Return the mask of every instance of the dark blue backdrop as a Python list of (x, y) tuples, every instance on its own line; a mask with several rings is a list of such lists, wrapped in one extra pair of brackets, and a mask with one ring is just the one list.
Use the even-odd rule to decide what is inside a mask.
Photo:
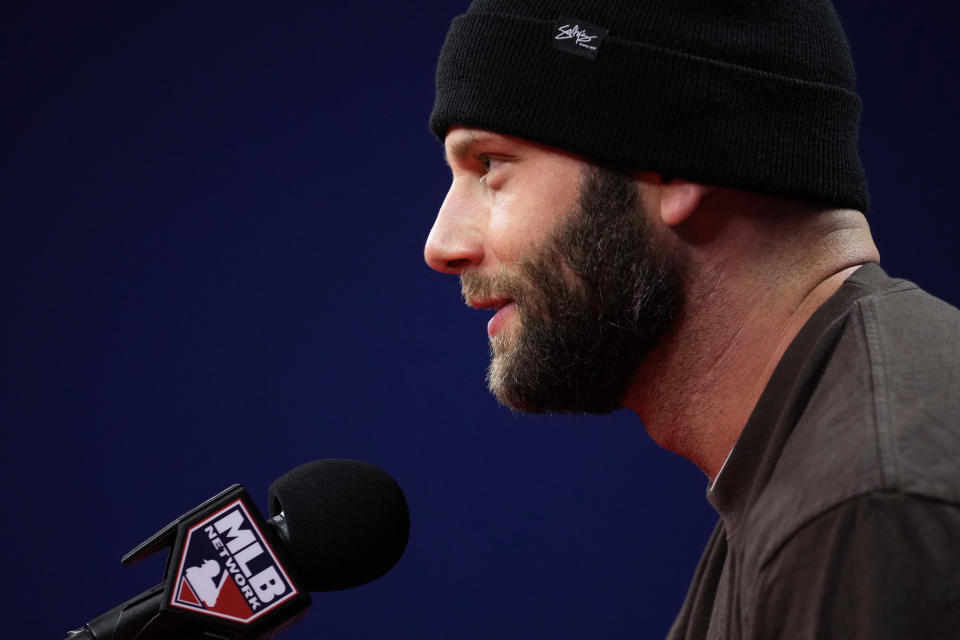
[[(487, 315), (463, 307), (456, 279), (429, 272), (421, 260), (422, 245), (448, 181), (440, 146), (427, 131), (435, 57), (450, 19), (466, 1), (374, 2), (361, 3), (20, 3), (0, 9), (0, 260), (2, 264), (2, 476), (5, 493), (5, 624), (20, 637), (52, 638), (160, 580), (160, 559), (122, 570), (119, 557), (168, 521), (235, 481), (245, 483), (264, 506), (267, 483), (298, 463), (329, 456), (370, 460), (391, 472), (405, 490), (413, 517), (409, 548), (394, 572), (366, 587), (317, 597), (305, 621), (287, 638), (661, 637), (669, 626), (715, 517), (703, 497), (705, 478), (687, 462), (654, 446), (631, 413), (595, 418), (521, 418), (499, 408), (484, 390)], [(861, 145), (875, 200), (870, 216), (887, 271), (913, 279), (950, 302), (959, 302), (954, 209), (958, 106), (956, 23), (949, 2), (843, 1), (838, 7), (851, 36), (865, 108)]]

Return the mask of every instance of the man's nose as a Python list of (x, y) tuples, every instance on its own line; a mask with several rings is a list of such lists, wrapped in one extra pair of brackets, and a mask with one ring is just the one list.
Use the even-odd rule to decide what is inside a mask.
[(448, 192), (426, 241), (424, 256), (428, 265), (436, 271), (458, 275), (465, 267), (478, 265), (483, 261), (484, 249), (482, 227), (483, 215), (477, 204), (471, 201), (469, 195), (458, 189), (455, 183)]

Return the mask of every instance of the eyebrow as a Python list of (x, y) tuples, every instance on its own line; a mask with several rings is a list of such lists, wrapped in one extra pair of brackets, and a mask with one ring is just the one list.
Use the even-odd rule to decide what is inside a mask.
[(466, 156), (475, 145), (489, 138), (495, 137), (489, 134), (480, 134), (470, 133), (454, 143), (449, 147), (443, 157), (449, 166), (451, 158), (461, 158)]

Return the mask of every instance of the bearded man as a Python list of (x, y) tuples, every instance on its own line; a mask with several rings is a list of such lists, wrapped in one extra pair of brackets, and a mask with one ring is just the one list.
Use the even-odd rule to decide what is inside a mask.
[(440, 56), (431, 128), (442, 141), (454, 179), (425, 246), (426, 261), (437, 271), (459, 275), (468, 305), (496, 311), (487, 326), (491, 344), (490, 389), (504, 405), (527, 412), (605, 412), (631, 408), (657, 443), (692, 460), (710, 479), (708, 497), (720, 516), (669, 638), (956, 638), (960, 622), (960, 312), (909, 283), (885, 275), (867, 223), (868, 194), (856, 146), (860, 109), (849, 46), (829, 1), (585, 0), (476, 0), (452, 25)]

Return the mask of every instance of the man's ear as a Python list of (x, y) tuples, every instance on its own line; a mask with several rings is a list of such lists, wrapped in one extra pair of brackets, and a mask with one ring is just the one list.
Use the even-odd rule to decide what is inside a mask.
[(709, 191), (709, 187), (701, 184), (680, 179), (675, 177), (667, 182), (661, 180), (660, 189), (660, 217), (666, 225), (674, 227), (686, 221), (699, 206), (701, 202)]
[(654, 207), (653, 212), (658, 213), (660, 218), (667, 226), (674, 227), (686, 221), (698, 207), (709, 191), (710, 187), (678, 178), (673, 178), (645, 172), (640, 176), (647, 189), (653, 190), (652, 197), (647, 200), (647, 204)]

